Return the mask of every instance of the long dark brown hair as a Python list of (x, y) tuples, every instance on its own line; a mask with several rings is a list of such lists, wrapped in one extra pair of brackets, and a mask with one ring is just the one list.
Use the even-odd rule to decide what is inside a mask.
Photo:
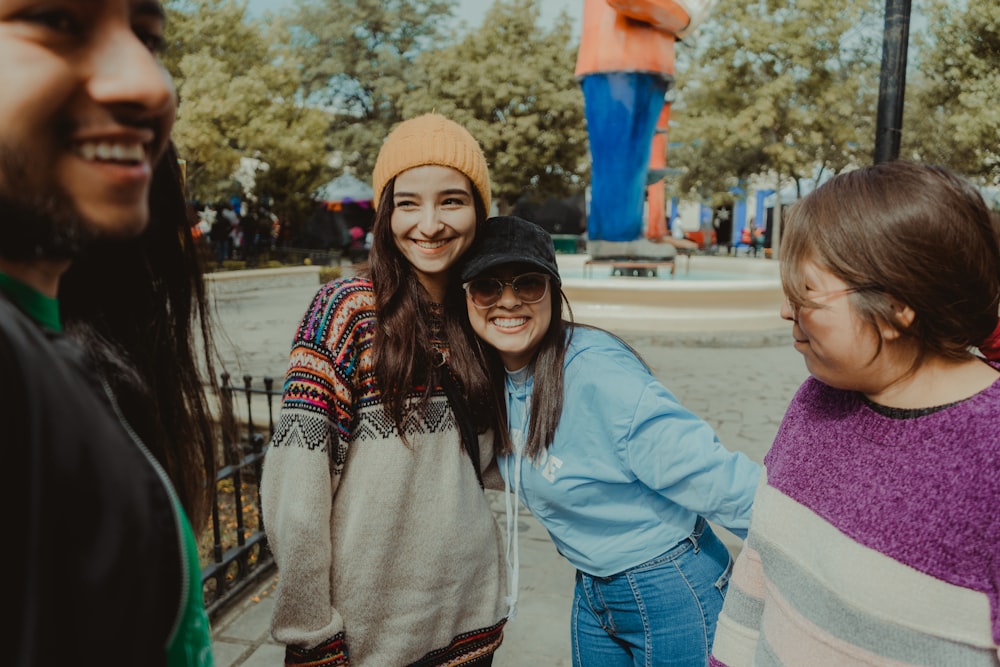
[[(433, 338), (431, 304), (429, 296), (415, 275), (412, 266), (396, 247), (391, 225), (395, 181), (393, 177), (384, 188), (373, 225), (373, 241), (367, 267), (362, 271), (368, 274), (373, 284), (378, 324), (373, 343), (373, 363), (385, 409), (405, 443), (407, 415), (423, 411), (435, 387), (440, 385), (440, 357), (431, 342)], [(484, 368), (473, 349), (465, 311), (464, 293), (449, 288), (443, 307), (442, 332), (449, 348), (448, 365), (463, 389), (479, 433), (494, 426), (491, 390)], [(481, 233), (486, 223), (487, 213), (482, 197), (470, 181), (476, 217), (476, 236)], [(458, 283), (457, 263), (449, 271), (449, 286)], [(419, 394), (417, 402), (410, 404), (409, 398), (415, 391)]]
[(61, 312), (68, 333), (82, 340), (112, 389), (127, 421), (168, 473), (196, 532), (206, 527), (211, 506), (216, 469), (215, 440), (209, 400), (216, 386), (213, 359), (214, 350), (200, 255), (192, 234), (193, 214), (187, 204), (176, 152), (172, 144), (155, 168), (150, 195), (150, 223), (141, 235), (135, 239), (101, 242), (88, 249), (61, 278), (59, 296)]
[[(530, 371), (533, 376), (532, 407), (523, 455), (527, 458), (534, 459), (550, 445), (562, 415), (564, 388), (564, 363), (574, 327), (583, 326), (574, 324), (572, 312), (568, 299), (554, 279), (550, 277), (550, 324), (539, 343), (534, 357), (530, 364)], [(496, 349), (476, 337), (476, 350), (488, 370), (492, 393), (492, 402), (488, 407), (499, 426), (496, 431), (494, 441), (497, 453), (509, 454), (513, 452), (507, 415), (505, 378), (506, 370)], [(465, 291), (461, 295), (465, 306)]]
[[(562, 416), (565, 391), (565, 357), (576, 329), (591, 329), (603, 332), (617, 340), (633, 354), (640, 363), (649, 368), (641, 354), (630, 344), (616, 334), (599, 327), (575, 322), (569, 300), (559, 286), (554, 283), (549, 287), (558, 290), (558, 299), (554, 294), (550, 304), (551, 316), (549, 327), (540, 341), (528, 372), (534, 377), (527, 437), (522, 455), (529, 459), (537, 459), (552, 443)], [(477, 351), (488, 370), (495, 400), (491, 408), (499, 425), (495, 440), (496, 452), (506, 454), (513, 453), (507, 417), (506, 394), (506, 370), (496, 349), (477, 339)]]

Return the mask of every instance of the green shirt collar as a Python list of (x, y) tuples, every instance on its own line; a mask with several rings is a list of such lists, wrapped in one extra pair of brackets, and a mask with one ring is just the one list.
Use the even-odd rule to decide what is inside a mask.
[(28, 285), (1, 272), (0, 273), (0, 290), (25, 313), (43, 327), (58, 332), (62, 332), (62, 326), (58, 300), (44, 295)]

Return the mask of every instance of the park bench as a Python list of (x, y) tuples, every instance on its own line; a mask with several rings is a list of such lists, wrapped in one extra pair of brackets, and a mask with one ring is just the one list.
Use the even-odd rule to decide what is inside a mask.
[(671, 276), (675, 275), (676, 266), (673, 258), (652, 259), (623, 259), (603, 258), (587, 260), (584, 264), (584, 276), (590, 278), (595, 266), (610, 266), (612, 276), (623, 276), (656, 277), (660, 268), (669, 268)]

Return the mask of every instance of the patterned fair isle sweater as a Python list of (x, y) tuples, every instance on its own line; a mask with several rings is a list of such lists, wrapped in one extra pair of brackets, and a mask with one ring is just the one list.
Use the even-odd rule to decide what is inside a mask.
[(929, 413), (910, 411), (887, 417), (855, 392), (835, 390), (811, 378), (798, 390), (765, 461), (766, 473), (756, 496), (748, 540), (738, 559), (717, 629), (711, 666), (773, 665), (804, 666), (890, 665), (997, 666), (1000, 627), (1000, 381), (971, 398)]
[[(286, 377), (280, 419), (265, 460), (261, 490), (265, 527), (280, 572), (271, 633), (289, 648), (286, 658), (293, 663), (371, 667), (461, 665), (490, 653), (500, 645), (507, 607), (503, 544), (499, 528), (462, 445), (455, 420), (442, 390), (438, 388), (425, 414), (411, 423), (410, 446), (405, 445), (384, 413), (372, 366), (372, 343), (375, 327), (371, 281), (354, 278), (334, 281), (319, 289), (296, 332)], [(479, 443), (483, 470), (493, 458), (491, 442), (484, 436)]]

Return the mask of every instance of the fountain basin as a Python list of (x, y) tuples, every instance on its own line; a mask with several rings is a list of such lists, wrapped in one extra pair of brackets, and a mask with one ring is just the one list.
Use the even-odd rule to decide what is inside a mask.
[(787, 329), (789, 325), (780, 318), (779, 311), (784, 299), (776, 261), (759, 258), (693, 256), (689, 267), (685, 267), (686, 258), (679, 258), (676, 274), (672, 276), (666, 271), (655, 277), (604, 276), (587, 278), (582, 276), (587, 255), (558, 255), (557, 259), (563, 279), (563, 290), (569, 300), (575, 320), (614, 330), (645, 331), (757, 331)]

